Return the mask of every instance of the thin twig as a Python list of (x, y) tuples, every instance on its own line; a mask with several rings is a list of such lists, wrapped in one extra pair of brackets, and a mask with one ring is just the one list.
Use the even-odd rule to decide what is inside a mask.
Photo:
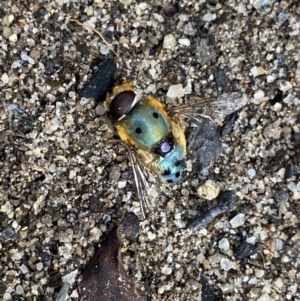
[(69, 19), (69, 21), (71, 21), (75, 22), (81, 26), (86, 29), (92, 30), (94, 32), (99, 35), (102, 40), (111, 51), (118, 57), (119, 57), (119, 56), (109, 44), (105, 39), (103, 35), (95, 28), (87, 24), (82, 23), (79, 21), (75, 19)]

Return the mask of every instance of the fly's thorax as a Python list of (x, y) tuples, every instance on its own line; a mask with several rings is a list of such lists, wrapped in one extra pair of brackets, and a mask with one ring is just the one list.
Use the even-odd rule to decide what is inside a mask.
[(148, 150), (152, 150), (154, 148), (164, 139), (170, 134), (171, 130), (171, 121), (164, 110), (162, 106), (155, 106), (156, 102), (160, 104), (158, 101), (150, 97), (147, 97), (138, 102), (126, 115), (125, 117), (121, 119), (116, 122), (116, 128), (121, 139), (126, 142), (129, 143), (139, 149), (140, 148)]

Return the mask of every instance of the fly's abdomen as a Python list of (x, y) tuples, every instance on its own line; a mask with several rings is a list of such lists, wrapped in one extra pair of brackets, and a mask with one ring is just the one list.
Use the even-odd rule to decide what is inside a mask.
[(175, 183), (179, 181), (182, 177), (184, 166), (185, 159), (186, 157), (185, 147), (186, 146), (177, 144), (178, 145), (175, 145), (173, 149), (167, 156), (159, 158), (158, 163), (161, 173), (161, 177), (164, 182), (171, 183)]

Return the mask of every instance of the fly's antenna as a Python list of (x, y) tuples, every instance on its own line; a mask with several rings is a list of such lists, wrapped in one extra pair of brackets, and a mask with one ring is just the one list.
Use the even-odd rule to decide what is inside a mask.
[(101, 33), (102, 32), (100, 32), (95, 28), (87, 24), (81, 22), (75, 19), (69, 19), (69, 21), (75, 22), (79, 25), (86, 29), (92, 30), (94, 32), (98, 35), (99, 35), (105, 45), (118, 57), (119, 57), (119, 56), (109, 44)]

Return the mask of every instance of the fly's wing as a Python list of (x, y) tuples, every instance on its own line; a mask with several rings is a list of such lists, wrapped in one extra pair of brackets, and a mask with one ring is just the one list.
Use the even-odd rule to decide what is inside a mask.
[(138, 196), (140, 202), (140, 206), (143, 218), (146, 218), (147, 213), (150, 207), (152, 207), (159, 195), (159, 190), (160, 184), (159, 178), (150, 172), (145, 166), (141, 160), (138, 154), (132, 146), (126, 145), (129, 152), (129, 156), (131, 165), (133, 170), (135, 183)]
[(202, 116), (210, 117), (217, 123), (223, 122), (226, 116), (238, 110), (247, 104), (248, 100), (245, 94), (237, 92), (233, 92), (220, 95), (220, 96), (213, 99), (203, 98), (197, 96), (190, 99), (188, 104), (183, 105), (171, 108), (167, 110), (169, 114), (176, 114), (190, 118), (196, 120), (197, 117)]
[(246, 105), (248, 101), (246, 96), (237, 92), (224, 94), (214, 99), (210, 99), (198, 97), (191, 98), (188, 104), (171, 108), (168, 111), (169, 114), (177, 115), (185, 117), (190, 120), (190, 126), (187, 131), (187, 142), (188, 154), (192, 154), (193, 169), (204, 174), (208, 171), (206, 169), (210, 163), (216, 160), (222, 151), (223, 147), (222, 146), (220, 134), (217, 125), (222, 123), (228, 115), (233, 113)]

